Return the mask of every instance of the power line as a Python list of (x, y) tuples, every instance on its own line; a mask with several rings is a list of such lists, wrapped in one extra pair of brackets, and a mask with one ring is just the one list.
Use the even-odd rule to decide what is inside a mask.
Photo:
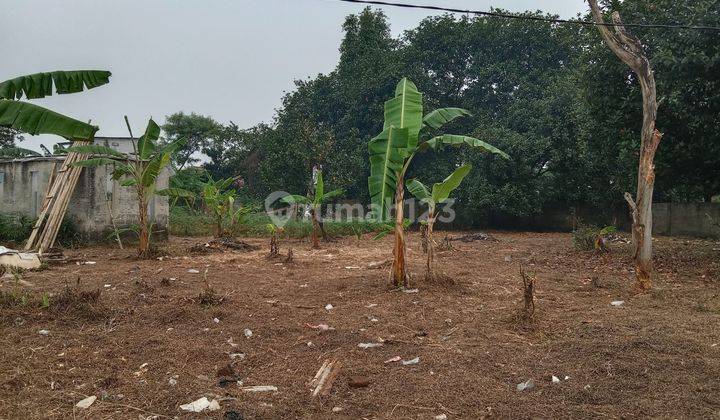
[[(560, 19), (536, 16), (532, 16), (474, 10), (443, 7), (439, 6), (398, 3), (386, 1), (372, 0), (334, 0), (336, 1), (361, 4), (398, 7), (402, 8), (419, 9), (456, 13), (471, 14), (483, 16), (510, 19), (536, 21), (555, 23), (575, 24), (589, 26), (616, 26), (612, 23), (599, 23), (592, 21), (588, 21), (568, 19)], [(622, 25), (626, 27), (645, 28), (682, 29), (720, 31), (720, 27), (684, 25), (653, 24), (633, 23), (625, 23)]]

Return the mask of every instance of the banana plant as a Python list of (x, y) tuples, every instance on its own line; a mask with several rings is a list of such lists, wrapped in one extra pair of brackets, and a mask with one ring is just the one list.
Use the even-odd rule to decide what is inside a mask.
[(422, 202), (426, 203), (428, 207), (427, 218), (425, 222), (427, 230), (427, 238), (428, 244), (426, 266), (426, 278), (431, 279), (433, 275), (434, 247), (433, 232), (434, 224), (438, 216), (437, 207), (442, 203), (448, 200), (452, 191), (458, 188), (463, 179), (467, 176), (473, 166), (467, 164), (458, 168), (440, 183), (435, 183), (430, 191), (422, 182), (416, 179), (412, 179), (408, 181), (407, 186), (412, 195)]
[(94, 157), (74, 163), (74, 166), (85, 167), (96, 167), (106, 165), (114, 166), (112, 179), (120, 182), (121, 186), (134, 188), (137, 194), (138, 206), (138, 257), (143, 258), (149, 257), (150, 247), (150, 234), (152, 221), (148, 221), (148, 209), (150, 200), (156, 195), (172, 195), (170, 190), (157, 190), (156, 185), (157, 179), (162, 170), (170, 164), (172, 156), (185, 143), (183, 138), (161, 147), (158, 143), (161, 128), (150, 118), (144, 134), (137, 141), (135, 147), (136, 153), (130, 154), (122, 153), (108, 147), (99, 145), (87, 145), (73, 146), (67, 151), (91, 155)]
[(296, 195), (287, 195), (280, 200), (288, 204), (299, 204), (310, 205), (312, 224), (312, 236), (313, 248), (319, 248), (319, 232), (321, 228), (320, 222), (321, 218), (321, 205), (345, 193), (344, 189), (338, 189), (327, 192), (324, 192), (324, 185), (322, 171), (318, 171), (314, 194), (306, 196)]
[(235, 206), (237, 195), (236, 190), (229, 187), (236, 181), (236, 178), (231, 178), (215, 180), (210, 175), (207, 181), (202, 184), (201, 196), (205, 210), (212, 216), (215, 222), (216, 230), (215, 237), (221, 237), (229, 235), (224, 226), (225, 224), (229, 226), (229, 231), (234, 231), (236, 226), (249, 212), (248, 208), (240, 206), (236, 209)]
[(393, 98), (384, 103), (384, 130), (369, 142), (370, 175), (368, 183), (374, 217), (383, 222), (390, 220), (390, 211), (394, 203), (395, 213), (394, 234), (395, 238), (392, 277), (393, 284), (397, 287), (407, 287), (410, 281), (405, 268), (406, 250), (403, 223), (404, 178), (410, 164), (417, 153), (428, 150), (439, 150), (444, 145), (464, 145), (509, 158), (505, 153), (493, 146), (479, 139), (462, 135), (442, 134), (427, 139), (426, 132), (430, 130), (436, 130), (459, 117), (471, 115), (468, 111), (460, 108), (443, 108), (435, 110), (423, 116), (422, 95), (410, 80), (403, 78), (398, 84)]
[(98, 127), (74, 119), (39, 106), (19, 100), (23, 98), (29, 99), (37, 99), (52, 95), (54, 86), (56, 94), (67, 94), (81, 92), (86, 89), (91, 89), (109, 83), (111, 72), (102, 70), (81, 70), (79, 71), (60, 71), (40, 73), (18, 77), (0, 83), (0, 126), (8, 127), (24, 133), (33, 135), (42, 134), (54, 134), (70, 140), (88, 140), (93, 139)]

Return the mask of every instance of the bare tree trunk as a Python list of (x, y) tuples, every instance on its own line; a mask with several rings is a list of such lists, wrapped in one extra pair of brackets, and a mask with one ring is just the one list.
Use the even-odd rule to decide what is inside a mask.
[[(635, 201), (629, 193), (625, 193), (625, 198), (631, 208), (632, 216), (632, 232), (636, 273), (636, 285), (641, 290), (649, 290), (651, 286), (652, 260), (652, 201), (654, 185), (654, 157), (662, 136), (655, 126), (657, 111), (656, 86), (653, 72), (648, 59), (643, 52), (643, 46), (639, 39), (629, 34), (623, 26), (618, 12), (613, 12), (612, 17), (615, 33), (611, 32), (607, 26), (599, 25), (597, 26), (606, 44), (618, 57), (636, 73), (641, 87), (643, 103), (643, 116), (637, 189)], [(596, 0), (588, 0), (595, 22), (605, 23)]]
[(406, 255), (406, 248), (404, 232), (404, 182), (402, 176), (398, 176), (398, 182), (396, 187), (395, 200), (395, 224), (394, 235), (395, 239), (394, 252), (394, 259), (392, 269), (393, 286), (397, 287), (405, 287), (409, 286), (409, 279), (407, 274), (405, 265)]
[(149, 252), (149, 232), (147, 211), (148, 207), (147, 198), (145, 192), (141, 187), (138, 189), (139, 231), (138, 257), (142, 258), (148, 257)]

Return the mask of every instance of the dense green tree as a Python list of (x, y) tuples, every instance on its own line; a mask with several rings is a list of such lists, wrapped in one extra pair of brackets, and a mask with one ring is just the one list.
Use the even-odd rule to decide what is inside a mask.
[(4, 148), (11, 147), (15, 146), (16, 142), (22, 141), (23, 137), (20, 135), (18, 131), (10, 128), (4, 127), (0, 127), (0, 148)]
[(173, 160), (174, 164), (180, 169), (184, 168), (188, 164), (195, 164), (200, 160), (192, 155), (200, 152), (211, 143), (212, 139), (216, 138), (218, 132), (222, 130), (222, 126), (211, 117), (194, 113), (186, 114), (183, 112), (179, 112), (166, 117), (165, 124), (162, 125), (162, 129), (165, 135), (164, 140), (167, 144), (175, 142), (181, 139), (185, 139), (185, 145), (174, 155)]
[[(654, 71), (660, 103), (657, 119), (657, 128), (665, 134), (656, 156), (656, 201), (680, 200), (685, 201), (708, 200), (720, 192), (720, 110), (720, 42), (714, 31), (682, 30), (669, 30), (662, 28), (632, 28), (632, 32), (643, 40)], [(601, 149), (599, 159), (608, 164), (609, 177), (615, 178), (614, 173), (621, 172), (621, 178), (613, 180), (625, 191), (633, 190), (632, 182), (636, 173), (641, 116), (641, 96), (634, 74), (601, 43), (596, 30), (588, 34), (588, 47), (581, 65), (584, 78), (585, 98), (592, 111), (593, 146)], [(625, 21), (641, 23), (679, 23), (712, 26), (720, 26), (720, 3), (713, 0), (701, 0), (690, 2), (677, 2), (670, 0), (638, 0), (633, 2), (607, 1), (612, 10), (619, 11)]]
[[(285, 189), (294, 194), (305, 194), (312, 189), (310, 176), (313, 166), (321, 164), (331, 183), (347, 191), (347, 196), (369, 203), (366, 181), (368, 174), (367, 141), (382, 130), (384, 100), (393, 95), (395, 82), (406, 75), (417, 83), (429, 108), (456, 106), (469, 110), (474, 115), (449, 123), (448, 130), (466, 133), (493, 143), (511, 156), (511, 160), (485, 159), (457, 148), (444, 153), (419, 155), (407, 175), (436, 183), (463, 163), (472, 163), (475, 168), (455, 194), (462, 224), (483, 224), (492, 216), (528, 217), (551, 207), (595, 207), (611, 214), (628, 213), (622, 194), (635, 188), (640, 125), (640, 97), (634, 75), (604, 46), (595, 28), (531, 21), (445, 15), (426, 18), (415, 28), (394, 39), (385, 14), (368, 9), (345, 18), (339, 61), (334, 71), (296, 82), (296, 88), (286, 95), (272, 123), (243, 129), (231, 123), (224, 127), (203, 119), (205, 129), (192, 152), (203, 151), (210, 159), (204, 166), (216, 177), (243, 176), (250, 194), (261, 197), (275, 189)], [(637, 28), (637, 35), (644, 40), (655, 71), (661, 103), (657, 126), (665, 135), (657, 156), (656, 200), (706, 200), (720, 192), (720, 89), (720, 43), (715, 32)], [(621, 13), (625, 21), (680, 23), (720, 26), (720, 3), (712, 0), (679, 3), (668, 0), (613, 1), (604, 3)]]

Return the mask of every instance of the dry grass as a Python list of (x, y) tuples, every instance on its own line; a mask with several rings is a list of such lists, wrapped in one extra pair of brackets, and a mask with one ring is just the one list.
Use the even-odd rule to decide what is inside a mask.
[[(720, 244), (660, 237), (656, 242), (658, 275), (652, 293), (633, 296), (631, 265), (625, 244), (606, 254), (576, 252), (567, 234), (493, 233), (497, 241), (453, 242), (454, 249), (437, 254), (437, 263), (453, 284), (417, 282), (419, 293), (394, 292), (388, 285), (389, 267), (373, 268), (391, 254), (391, 240), (356, 242), (355, 238), (338, 241), (316, 251), (306, 242), (286, 240), (283, 247), (293, 249), (293, 263), (266, 259), (266, 239), (250, 239), (262, 248), (249, 252), (232, 251), (187, 257), (186, 250), (195, 240), (174, 239), (166, 248), (170, 258), (137, 262), (129, 251), (100, 248), (76, 249), (74, 258), (97, 260), (97, 265), (64, 265), (24, 275), (34, 286), (25, 288), (6, 280), (0, 288), (1, 293), (53, 294), (66, 310), (27, 305), (0, 305), (0, 335), (5, 339), (0, 350), (0, 418), (133, 418), (155, 414), (171, 417), (183, 414), (178, 406), (207, 395), (221, 398), (222, 410), (212, 416), (233, 412), (248, 418), (429, 418), (445, 413), (449, 418), (514, 417), (619, 417), (709, 418), (718, 416), (720, 376)], [(338, 359), (344, 367), (329, 396), (312, 401), (307, 385), (324, 359)], [(524, 304), (518, 276), (520, 262), (537, 277), (533, 326), (526, 329), (517, 314)], [(245, 385), (276, 385), (277, 393), (246, 394), (234, 383), (218, 383), (217, 372), (229, 364)], [(419, 236), (409, 235), (410, 270), (420, 280), (425, 269)], [(198, 294), (208, 289), (211, 283), (214, 297), (233, 297), (223, 305), (198, 305)], [(102, 318), (87, 319), (74, 310), (80, 305), (103, 306)], [(75, 409), (73, 404), (88, 395), (98, 395), (98, 401), (88, 410)], [(350, 388), (348, 377), (366, 377), (371, 384), (364, 388)], [(405, 360), (420, 357), (417, 366), (383, 362), (398, 355)], [(535, 389), (518, 393), (515, 385), (533, 378)], [(383, 347), (362, 350), (357, 343), (386, 341)], [(156, 285), (172, 277), (171, 286), (139, 289), (141, 284)], [(80, 275), (83, 287), (63, 293)], [(335, 329), (323, 332), (307, 327), (323, 323)], [(623, 307), (610, 306), (612, 300), (625, 300)], [(340, 415), (330, 412), (335, 405), (344, 408)], [(551, 375), (561, 378), (561, 384), (551, 384)], [(40, 328), (50, 330), (48, 337), (37, 334)], [(177, 375), (176, 387), (167, 381)]]

